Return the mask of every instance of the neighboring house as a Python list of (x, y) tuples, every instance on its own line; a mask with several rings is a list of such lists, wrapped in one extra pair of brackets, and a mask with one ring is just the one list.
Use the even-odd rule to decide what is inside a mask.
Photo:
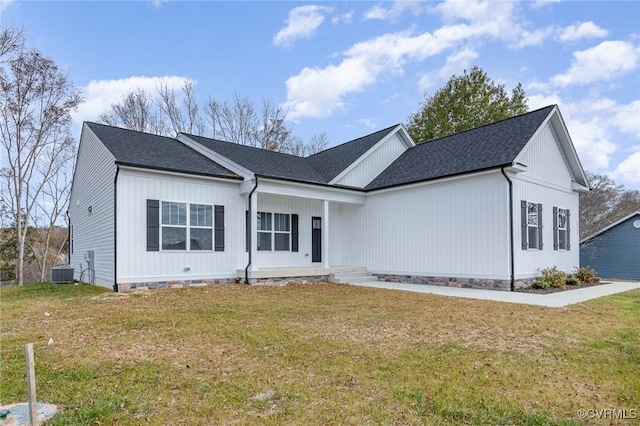
[(416, 146), (403, 125), (396, 125), (304, 158), (181, 133), (173, 139), (92, 123), (83, 124), (69, 211), (71, 227), (70, 263), (85, 279), (120, 291), (145, 287), (202, 285), (235, 281), (322, 281), (334, 274), (363, 270), (383, 280), (455, 286), (512, 289), (528, 285), (542, 268), (555, 265), (566, 272), (578, 266), (578, 217), (578, 193), (589, 190), (587, 180), (557, 106), (551, 106)]
[(580, 265), (595, 269), (599, 277), (613, 279), (640, 280), (640, 211), (636, 211), (608, 226), (596, 233), (580, 241)]

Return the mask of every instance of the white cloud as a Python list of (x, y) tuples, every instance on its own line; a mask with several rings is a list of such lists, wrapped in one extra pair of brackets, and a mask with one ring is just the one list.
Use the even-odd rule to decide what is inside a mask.
[(159, 7), (164, 3), (165, 3), (169, 0), (152, 0), (152, 3), (155, 8)]
[(562, 0), (536, 0), (532, 2), (531, 3), (531, 8), (536, 9), (540, 9), (550, 4), (557, 3), (558, 3)]
[(598, 26), (591, 21), (587, 21), (577, 25), (572, 25), (565, 28), (559, 33), (558, 39), (562, 42), (573, 42), (587, 38), (601, 38), (608, 35), (608, 31)]
[(638, 63), (640, 59), (640, 49), (629, 42), (621, 41), (604, 41), (598, 45), (582, 51), (577, 51), (573, 52), (574, 59), (570, 69), (565, 74), (558, 74), (551, 78), (551, 83), (560, 86), (567, 86), (573, 84), (585, 84), (600, 81), (604, 81), (613, 79), (621, 75), (634, 70), (638, 67)]
[(387, 9), (383, 8), (381, 5), (377, 4), (372, 7), (365, 12), (362, 19), (369, 20), (383, 20), (388, 19), (390, 14)]
[(467, 47), (447, 57), (446, 64), (438, 70), (427, 74), (421, 77), (418, 84), (421, 91), (425, 91), (430, 88), (448, 79), (453, 75), (460, 75), (473, 61), (479, 57), (479, 54), (474, 50), (468, 47)]
[(636, 139), (640, 140), (640, 100), (636, 100), (626, 105), (621, 105), (613, 110), (612, 125), (615, 125), (621, 132), (633, 135)]
[(620, 182), (629, 187), (640, 187), (640, 146), (636, 146), (637, 152), (634, 152), (621, 162), (611, 174), (616, 181)]
[(391, 8), (385, 8), (380, 4), (376, 4), (366, 11), (363, 15), (363, 20), (381, 20), (396, 21), (405, 11), (409, 11), (414, 15), (419, 15), (422, 11), (422, 5), (420, 1), (395, 0)]
[[(640, 141), (640, 123), (637, 117), (640, 117), (640, 101), (634, 101), (628, 104), (620, 104), (612, 99), (601, 97), (592, 97), (572, 102), (564, 102), (560, 95), (553, 93), (551, 94), (536, 94), (528, 97), (528, 104), (531, 110), (554, 104), (559, 105), (572, 139), (584, 168), (592, 171), (605, 172), (612, 169), (613, 155), (619, 153), (621, 146), (616, 142), (630, 137)], [(620, 169), (619, 178), (629, 184), (634, 184), (630, 177), (632, 160), (626, 159)]]
[(342, 23), (348, 24), (352, 23), (353, 11), (351, 11), (346, 13), (334, 16), (332, 19), (332, 24), (335, 25)]
[(521, 30), (519, 35), (519, 39), (514, 43), (512, 43), (510, 47), (517, 49), (528, 47), (541, 45), (544, 41), (547, 38), (553, 33), (553, 29), (549, 27), (545, 28), (542, 28), (531, 31), (525, 30)]
[(273, 44), (277, 46), (287, 46), (299, 39), (312, 37), (318, 28), (324, 22), (325, 18), (324, 13), (330, 12), (332, 8), (323, 6), (313, 5), (306, 5), (294, 8), (289, 11), (289, 15), (286, 21), (286, 26), (279, 31), (274, 37)]
[(360, 121), (358, 122), (369, 128), (376, 128), (377, 126), (377, 124), (375, 122), (368, 118), (363, 118), (357, 121)]
[(11, 4), (15, 3), (15, 0), (0, 0), (0, 12), (8, 8)]
[(289, 112), (288, 119), (295, 120), (305, 117), (324, 118), (345, 106), (345, 98), (350, 94), (360, 92), (383, 77), (402, 74), (406, 63), (420, 61), (443, 52), (471, 39), (476, 43), (480, 43), (484, 38), (503, 38), (514, 26), (510, 23), (513, 6), (510, 2), (491, 3), (485, 2), (469, 3), (471, 9), (479, 10), (483, 16), (467, 15), (464, 8), (452, 10), (444, 8), (448, 3), (439, 4), (445, 9), (435, 11), (446, 15), (449, 20), (459, 16), (474, 20), (469, 23), (457, 23), (441, 27), (432, 33), (426, 32), (417, 35), (412, 31), (386, 34), (354, 45), (342, 54), (343, 58), (340, 63), (316, 68), (305, 67), (297, 74), (287, 79), (287, 101), (283, 104)]
[(147, 91), (155, 96), (157, 87), (160, 82), (166, 83), (169, 89), (179, 89), (186, 82), (193, 82), (189, 78), (177, 76), (154, 77), (138, 76), (134, 76), (126, 78), (114, 80), (93, 80), (86, 86), (82, 88), (82, 92), (85, 102), (81, 104), (77, 112), (73, 115), (74, 123), (79, 124), (83, 121), (95, 121), (100, 114), (108, 110), (112, 104), (120, 102), (123, 96), (129, 92), (138, 89), (142, 89)]

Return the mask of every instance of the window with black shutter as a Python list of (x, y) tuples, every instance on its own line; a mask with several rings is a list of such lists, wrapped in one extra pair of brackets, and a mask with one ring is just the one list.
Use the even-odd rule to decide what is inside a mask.
[(147, 220), (147, 251), (159, 251), (159, 200), (147, 200), (146, 212)]
[(224, 251), (225, 247), (225, 241), (224, 232), (225, 228), (224, 217), (224, 206), (220, 205), (216, 205), (214, 209), (215, 213), (214, 221), (215, 225), (215, 251)]

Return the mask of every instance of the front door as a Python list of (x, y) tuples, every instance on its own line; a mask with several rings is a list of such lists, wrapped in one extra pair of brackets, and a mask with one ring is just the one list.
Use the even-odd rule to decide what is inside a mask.
[(321, 229), (321, 217), (312, 217), (312, 262), (322, 262), (322, 256)]

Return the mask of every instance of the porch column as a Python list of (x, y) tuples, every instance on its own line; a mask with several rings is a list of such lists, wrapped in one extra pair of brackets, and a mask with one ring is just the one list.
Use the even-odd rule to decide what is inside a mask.
[(257, 244), (258, 240), (257, 223), (258, 201), (258, 194), (257, 192), (253, 194), (250, 200), (250, 212), (249, 223), (251, 232), (250, 233), (251, 244), (250, 246), (252, 262), (250, 268), (251, 271), (254, 271), (258, 269), (256, 265), (258, 261), (258, 255)]
[(330, 264), (329, 259), (329, 233), (330, 229), (329, 210), (329, 200), (323, 200), (323, 218), (322, 241), (322, 252), (323, 268), (329, 268)]

